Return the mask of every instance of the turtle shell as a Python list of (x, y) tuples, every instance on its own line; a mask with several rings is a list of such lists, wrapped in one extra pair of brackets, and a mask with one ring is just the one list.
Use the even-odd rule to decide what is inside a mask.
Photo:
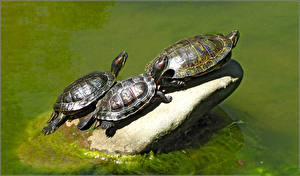
[(182, 78), (190, 76), (198, 76), (205, 73), (213, 70), (219, 65), (223, 63), (222, 61), (230, 54), (233, 47), (233, 42), (221, 34), (217, 35), (212, 35), (208, 34), (206, 35), (197, 35), (180, 41), (163, 50), (152, 62), (150, 62), (146, 68), (146, 71), (149, 71), (152, 67), (156, 60), (158, 60), (163, 57), (167, 56), (169, 61), (167, 66), (166, 71), (173, 70), (174, 72), (171, 77), (174, 78)]
[(107, 92), (112, 86), (114, 82), (114, 78), (111, 72), (93, 72), (81, 77), (73, 82), (68, 86), (67, 86), (57, 99), (53, 107), (55, 111), (64, 112), (69, 112), (76, 111), (88, 106), (89, 105)]
[(97, 113), (94, 117), (101, 120), (117, 121), (126, 118), (131, 115), (134, 114), (140, 110), (146, 105), (148, 104), (155, 94), (156, 89), (156, 85), (153, 78), (146, 74), (141, 74), (116, 83), (107, 93), (96, 105), (97, 109), (96, 108)]

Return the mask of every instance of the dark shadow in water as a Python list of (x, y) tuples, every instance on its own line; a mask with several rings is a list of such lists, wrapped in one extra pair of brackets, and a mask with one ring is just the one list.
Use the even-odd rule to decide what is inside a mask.
[[(227, 76), (229, 76), (239, 78), (242, 80), (243, 74), (243, 70), (236, 70), (238, 69), (236, 68), (241, 69), (241, 68), (240, 64), (236, 61), (231, 59), (230, 61), (221, 68), (215, 71), (211, 72), (204, 76), (194, 78), (187, 82), (186, 81), (186, 86), (182, 87), (178, 87), (166, 90), (166, 93), (170, 93), (176, 91), (183, 90), (194, 87), (213, 80)], [(117, 130), (122, 128), (128, 125), (132, 122), (145, 115), (153, 110), (158, 106), (160, 105), (161, 101), (160, 101), (156, 99), (145, 108), (138, 113), (130, 117), (120, 121), (116, 122), (114, 127), (109, 130), (106, 130), (106, 135), (109, 137), (113, 137)]]

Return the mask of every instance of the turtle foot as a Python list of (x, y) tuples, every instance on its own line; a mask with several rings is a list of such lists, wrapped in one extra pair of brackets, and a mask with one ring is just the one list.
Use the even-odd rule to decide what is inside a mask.
[(116, 132), (117, 131), (113, 128), (108, 128), (110, 129), (106, 129), (105, 134), (106, 136), (110, 138), (114, 136)]
[(116, 132), (115, 127), (114, 129), (115, 125), (113, 122), (109, 121), (101, 121), (100, 126), (102, 127), (100, 128), (106, 129), (105, 132), (106, 136), (109, 137), (113, 137)]
[(166, 96), (166, 103), (170, 103), (172, 100), (172, 96)]
[(174, 83), (172, 80), (171, 84), (172, 83), (177, 86), (182, 87), (186, 86), (186, 83), (185, 82), (180, 80), (176, 80), (176, 82), (174, 79)]
[(48, 135), (56, 131), (57, 127), (54, 125), (51, 124), (43, 128), (42, 133), (43, 131), (44, 135)]
[(156, 92), (156, 93), (159, 98), (160, 98), (162, 102), (166, 103), (170, 103), (172, 101), (172, 97), (170, 96), (166, 96), (163, 92), (159, 91)]

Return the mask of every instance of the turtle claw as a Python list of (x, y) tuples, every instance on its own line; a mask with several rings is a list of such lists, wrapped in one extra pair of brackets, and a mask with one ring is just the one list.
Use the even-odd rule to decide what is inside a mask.
[(180, 81), (179, 84), (179, 86), (186, 86), (186, 83), (184, 81)]
[(167, 79), (163, 79), (161, 83), (162, 87), (184, 87), (186, 86), (186, 82), (181, 80), (176, 80), (178, 79), (173, 80)]
[(42, 132), (46, 135), (50, 134), (54, 132), (66, 121), (68, 117), (62, 113), (59, 113), (59, 114), (55, 112), (54, 111), (48, 123), (50, 123), (49, 125), (43, 128)]
[(186, 83), (184, 81), (178, 80), (175, 80), (171, 81), (171, 85), (172, 84), (176, 86), (182, 87), (186, 86)]
[(43, 128), (42, 133), (43, 131), (44, 135), (48, 135), (56, 131), (57, 127), (51, 124)]

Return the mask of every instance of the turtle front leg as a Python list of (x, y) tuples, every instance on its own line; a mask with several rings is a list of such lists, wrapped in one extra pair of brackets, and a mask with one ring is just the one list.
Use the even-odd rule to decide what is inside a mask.
[(182, 87), (186, 85), (184, 81), (176, 79), (161, 79), (160, 85), (164, 87)]
[(58, 117), (59, 113), (55, 111), (53, 112), (52, 113), (52, 114), (50, 118), (47, 122), (48, 123), (50, 123)]
[(170, 103), (172, 101), (172, 97), (171, 96), (167, 96), (162, 92), (158, 90), (156, 93), (156, 94), (162, 101), (162, 102), (166, 103)]
[[(56, 118), (48, 123), (51, 123), (47, 126), (43, 128), (42, 132), (46, 135), (48, 135), (54, 132), (67, 120), (67, 116), (65, 114), (61, 113), (59, 113), (57, 117), (58, 118)], [(51, 116), (51, 120), (53, 117), (54, 116)]]
[(180, 80), (173, 80), (169, 83), (176, 86), (185, 86), (186, 84), (184, 81)]

